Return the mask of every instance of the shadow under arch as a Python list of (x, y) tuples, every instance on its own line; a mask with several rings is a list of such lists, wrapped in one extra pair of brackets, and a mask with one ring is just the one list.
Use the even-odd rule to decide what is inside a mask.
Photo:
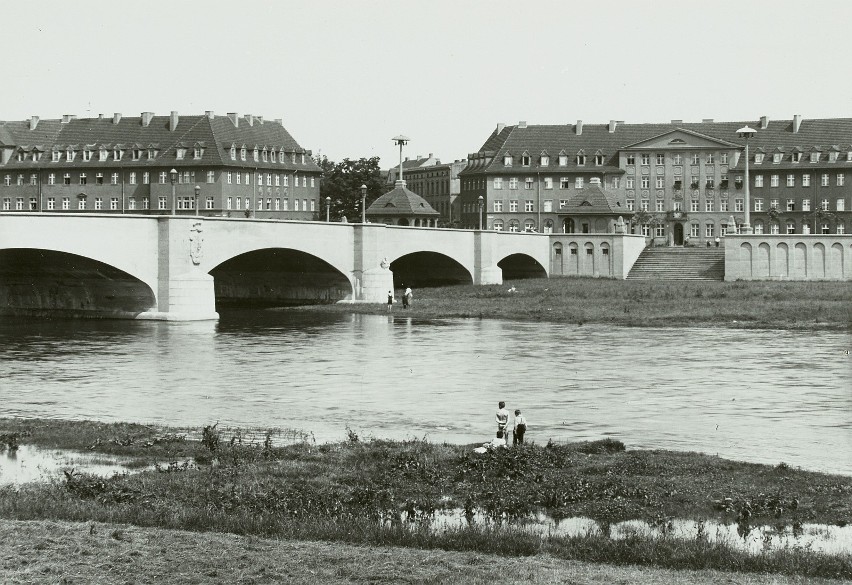
[(108, 264), (72, 253), (30, 248), (11, 248), (0, 250), (0, 314), (35, 316), (47, 316), (59, 314), (76, 317), (121, 318), (132, 318), (143, 312), (156, 308), (156, 296), (149, 285), (135, 277)]
[(473, 278), (469, 271), (457, 261), (448, 256), (436, 252), (422, 251), (404, 255), (391, 262), (390, 268), (393, 273), (394, 287), (398, 288), (403, 286), (419, 288), (463, 284), (472, 284)]
[(498, 267), (502, 269), (504, 280), (512, 280), (538, 278), (547, 278), (547, 271), (539, 262), (529, 255), (519, 253), (507, 256), (497, 263)]
[(217, 310), (229, 307), (268, 307), (331, 303), (352, 298), (352, 285), (348, 278), (329, 263), (309, 253), (287, 248), (267, 248), (244, 253), (224, 261), (208, 272), (213, 277)]

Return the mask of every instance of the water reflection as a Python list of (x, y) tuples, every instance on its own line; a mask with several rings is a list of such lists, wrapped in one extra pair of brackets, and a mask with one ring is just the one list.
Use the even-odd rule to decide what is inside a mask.
[(497, 400), (506, 400), (508, 409), (522, 408), (529, 422), (528, 440), (539, 442), (619, 438), (632, 448), (664, 448), (699, 451), (731, 458), (852, 474), (852, 393), (849, 389), (848, 335), (842, 333), (691, 329), (643, 329), (477, 320), (424, 321), (395, 315), (339, 315), (300, 310), (224, 311), (219, 322), (181, 323), (106, 321), (39, 321), (4, 319), (0, 323), (0, 388), (6, 413), (11, 415), (153, 422), (198, 428), (217, 421), (231, 426), (296, 427), (311, 431), (319, 441), (344, 439), (347, 425), (363, 437), (422, 438), (437, 441), (480, 443), (490, 438)]
[(56, 449), (43, 449), (30, 445), (20, 445), (17, 449), (0, 452), (0, 486), (13, 484), (18, 485), (30, 482), (40, 482), (60, 478), (63, 471), (73, 471), (87, 473), (104, 477), (109, 477), (115, 474), (127, 472), (128, 468), (124, 465), (127, 461), (113, 456)]

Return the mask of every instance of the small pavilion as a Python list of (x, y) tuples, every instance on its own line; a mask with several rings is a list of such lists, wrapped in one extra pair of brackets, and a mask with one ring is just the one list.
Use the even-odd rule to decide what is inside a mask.
[(407, 188), (405, 180), (396, 180), (394, 189), (384, 194), (374, 201), (366, 211), (366, 215), (370, 222), (391, 225), (425, 227), (436, 227), (440, 214), (423, 198)]

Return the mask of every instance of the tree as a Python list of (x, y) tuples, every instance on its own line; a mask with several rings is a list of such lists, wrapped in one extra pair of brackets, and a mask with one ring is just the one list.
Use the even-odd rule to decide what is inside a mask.
[(835, 221), (837, 217), (836, 214), (824, 209), (818, 204), (811, 212), (805, 215), (805, 217), (812, 218), (814, 223), (814, 229), (812, 233), (816, 234), (820, 233), (820, 224), (824, 222)]
[[(356, 160), (345, 158), (340, 162), (335, 163), (324, 157), (316, 161), (323, 171), (320, 186), (320, 194), (322, 206), (326, 205), (326, 198), (331, 197), (330, 221), (339, 221), (345, 217), (348, 222), (361, 222), (361, 185), (367, 185), (366, 203), (367, 207), (385, 192), (386, 187), (382, 179), (379, 164), (379, 157), (363, 158)], [(325, 219), (324, 207), (320, 217)]]

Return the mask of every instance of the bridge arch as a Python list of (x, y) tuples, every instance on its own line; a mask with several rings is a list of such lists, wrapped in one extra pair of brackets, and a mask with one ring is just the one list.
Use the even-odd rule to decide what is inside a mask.
[(394, 287), (408, 286), (417, 288), (461, 284), (473, 284), (473, 278), (469, 270), (457, 260), (443, 253), (428, 250), (408, 253), (398, 257), (390, 263), (390, 268), (393, 274)]
[(541, 263), (533, 257), (527, 254), (521, 253), (507, 255), (496, 264), (502, 271), (504, 280), (513, 280), (535, 278), (546, 278), (548, 275), (547, 271)]
[(25, 315), (49, 312), (78, 316), (133, 318), (144, 312), (156, 309), (157, 302), (155, 293), (151, 286), (139, 278), (110, 264), (78, 254), (54, 250), (33, 248), (0, 248), (0, 307), (3, 313)]
[(217, 309), (229, 306), (273, 306), (329, 303), (352, 298), (352, 285), (348, 276), (322, 258), (298, 249), (273, 247), (251, 250), (233, 256), (213, 267), (208, 273), (214, 278), (214, 291)]

